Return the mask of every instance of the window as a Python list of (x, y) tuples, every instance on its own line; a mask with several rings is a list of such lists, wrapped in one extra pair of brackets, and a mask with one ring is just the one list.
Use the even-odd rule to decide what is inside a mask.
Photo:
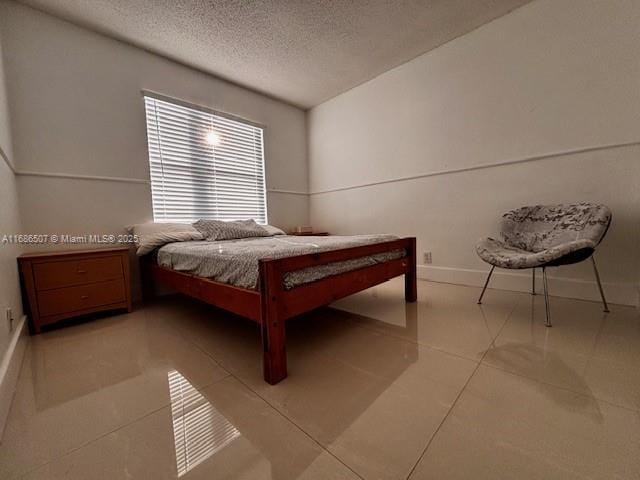
[(257, 223), (267, 224), (263, 144), (263, 129), (251, 123), (219, 114), (194, 106), (188, 106), (177, 101), (144, 93), (154, 222), (192, 222), (202, 218), (223, 220), (255, 219)]

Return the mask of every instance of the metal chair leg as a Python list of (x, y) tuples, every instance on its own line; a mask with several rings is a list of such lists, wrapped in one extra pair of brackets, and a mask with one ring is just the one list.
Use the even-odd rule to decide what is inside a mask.
[(551, 320), (550, 307), (548, 291), (548, 284), (546, 272), (546, 267), (542, 267), (543, 277), (544, 296), (545, 300), (546, 316), (546, 320), (545, 324), (548, 328), (552, 326)]
[(488, 286), (490, 279), (495, 268), (493, 265), (488, 275), (486, 280), (482, 291), (477, 303), (480, 304), (482, 303), (482, 299)]
[(533, 268), (532, 271), (532, 291), (531, 293), (532, 295), (536, 295), (536, 281), (535, 272), (535, 268)]
[(605, 296), (596, 264), (594, 256), (592, 254), (591, 258), (595, 275), (600, 293), (602, 300), (604, 308), (604, 312), (608, 313), (610, 312)]

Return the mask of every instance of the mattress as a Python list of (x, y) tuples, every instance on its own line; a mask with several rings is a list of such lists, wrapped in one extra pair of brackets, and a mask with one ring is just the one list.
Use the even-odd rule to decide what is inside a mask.
[[(160, 266), (248, 289), (257, 289), (259, 274), (259, 260), (266, 258), (279, 258), (340, 249), (395, 240), (399, 238), (391, 235), (374, 235), (307, 237), (281, 235), (269, 237), (258, 237), (235, 240), (217, 241), (190, 241), (170, 243), (160, 248), (157, 254), (157, 261)], [(288, 289), (334, 275), (373, 265), (405, 256), (404, 250), (396, 250), (289, 272), (284, 277), (284, 287)]]

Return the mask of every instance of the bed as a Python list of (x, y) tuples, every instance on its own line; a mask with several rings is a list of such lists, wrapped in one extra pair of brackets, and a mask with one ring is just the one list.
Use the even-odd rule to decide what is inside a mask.
[(405, 301), (416, 302), (416, 243), (414, 237), (400, 238), (387, 235), (361, 235), (355, 236), (301, 237), (285, 236), (209, 242), (205, 241), (190, 241), (170, 243), (141, 258), (144, 297), (153, 296), (154, 285), (163, 285), (179, 292), (250, 319), (261, 326), (263, 351), (263, 372), (265, 381), (273, 385), (287, 377), (285, 324), (288, 319), (399, 276), (405, 275)]

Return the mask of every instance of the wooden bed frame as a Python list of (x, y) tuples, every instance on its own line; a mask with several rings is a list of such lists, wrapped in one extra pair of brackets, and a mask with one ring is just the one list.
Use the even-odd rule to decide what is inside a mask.
[[(398, 276), (405, 275), (405, 301), (414, 303), (417, 298), (416, 259), (416, 237), (407, 238), (361, 246), (275, 259), (261, 259), (259, 267), (259, 290), (252, 290), (221, 283), (159, 266), (149, 254), (141, 258), (143, 293), (146, 299), (153, 295), (154, 283), (162, 284), (184, 294), (250, 319), (261, 325), (263, 352), (263, 371), (265, 381), (273, 385), (287, 377), (285, 335), (285, 323), (288, 319), (376, 285)], [(286, 290), (283, 283), (285, 272), (387, 252), (404, 249), (407, 256), (339, 274)]]

